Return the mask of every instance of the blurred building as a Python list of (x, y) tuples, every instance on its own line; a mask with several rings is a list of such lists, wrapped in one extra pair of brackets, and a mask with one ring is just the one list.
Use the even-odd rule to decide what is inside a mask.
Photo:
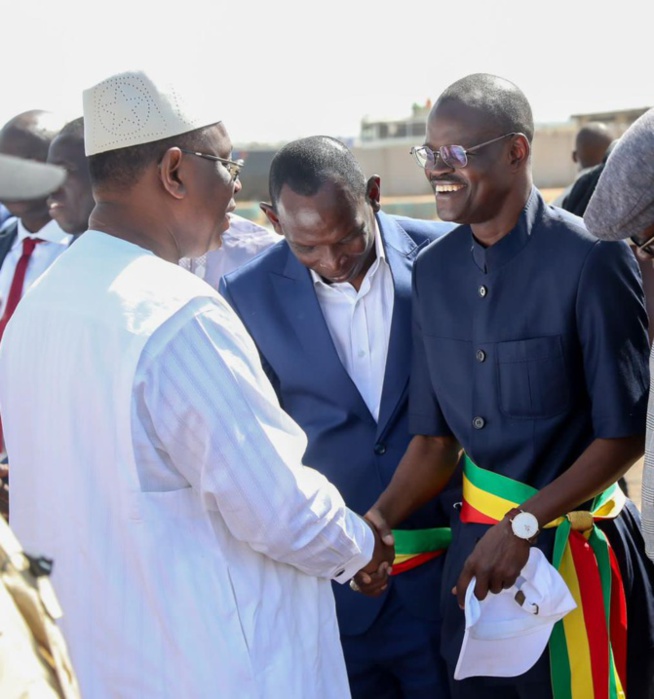
[[(427, 117), (432, 103), (428, 101), (423, 105), (413, 104), (410, 115), (403, 119), (362, 119), (359, 137), (345, 140), (367, 175), (378, 174), (382, 181), (382, 203), (387, 212), (414, 216), (420, 218), (434, 218), (435, 212), (433, 200), (425, 199), (432, 191), (421, 170), (415, 163), (409, 152), (412, 146), (423, 144)], [(578, 171), (571, 157), (577, 130), (589, 121), (603, 121), (612, 129), (617, 139), (649, 107), (607, 112), (572, 115), (566, 123), (536, 124), (532, 154), (534, 182), (539, 189), (554, 189), (563, 187), (573, 180)], [(234, 157), (246, 159), (242, 180), (243, 187), (237, 205), (237, 213), (262, 223), (262, 215), (258, 206), (259, 201), (268, 201), (268, 171), (273, 157), (281, 145), (254, 144), (234, 148)]]

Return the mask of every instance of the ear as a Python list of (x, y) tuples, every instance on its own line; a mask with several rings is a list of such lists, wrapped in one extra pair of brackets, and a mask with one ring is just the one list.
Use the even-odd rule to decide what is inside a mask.
[(572, 153), (572, 159), (574, 163), (578, 163), (578, 155), (576, 150), (575, 149)]
[(264, 202), (261, 202), (259, 206), (273, 227), (274, 231), (280, 235), (283, 235), (280, 224), (279, 219), (276, 214), (272, 205)]
[(176, 147), (170, 147), (164, 154), (158, 166), (158, 174), (164, 190), (177, 199), (182, 199), (186, 196), (187, 190), (185, 182), (181, 174), (181, 168), (183, 160), (183, 156), (181, 150)]
[(374, 212), (377, 213), (381, 207), (380, 200), (381, 196), (380, 179), (379, 175), (373, 175), (368, 180), (366, 184), (366, 198), (372, 207)]
[(531, 147), (527, 137), (522, 134), (517, 134), (511, 145), (510, 154), (510, 163), (515, 168), (524, 167), (528, 162), (531, 150)]

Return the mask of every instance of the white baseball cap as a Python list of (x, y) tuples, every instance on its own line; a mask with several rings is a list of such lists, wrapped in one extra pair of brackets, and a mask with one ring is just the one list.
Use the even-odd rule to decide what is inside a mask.
[(0, 199), (8, 202), (38, 199), (46, 196), (59, 188), (66, 176), (66, 171), (61, 167), (36, 161), (19, 158), (12, 156), (0, 154)]
[(215, 114), (216, 110), (197, 94), (184, 94), (166, 78), (161, 79), (143, 71), (127, 71), (110, 77), (83, 91), (83, 107), (85, 138), (85, 152), (87, 156), (108, 151), (155, 141), (178, 135), (218, 123), (222, 120)]
[(466, 591), (465, 604), (466, 627), (462, 646), (453, 678), (459, 680), (474, 676), (513, 677), (525, 673), (536, 663), (547, 646), (554, 624), (577, 606), (567, 586), (558, 572), (547, 560), (541, 550), (532, 546), (527, 562), (514, 586), (497, 594), (490, 593), (481, 602), (473, 595), (476, 579), (472, 578)]

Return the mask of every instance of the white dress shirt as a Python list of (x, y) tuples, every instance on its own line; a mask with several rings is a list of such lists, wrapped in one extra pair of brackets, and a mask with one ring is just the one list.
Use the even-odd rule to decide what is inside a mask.
[(391, 269), (387, 262), (378, 226), (375, 223), (375, 244), (376, 258), (366, 274), (358, 291), (348, 282), (329, 284), (325, 283), (318, 274), (310, 270), (317, 296), (331, 336), (341, 362), (360, 393), (374, 419), (378, 420), (385, 371), (394, 301), (394, 288)]
[(196, 258), (183, 258), (179, 261), (181, 266), (203, 279), (217, 290), (222, 276), (236, 269), (264, 250), (283, 238), (273, 231), (243, 217), (230, 213), (230, 228), (223, 234), (220, 248), (208, 252), (204, 255)]
[(22, 254), (23, 240), (28, 237), (44, 240), (34, 248), (27, 267), (23, 289), (23, 295), (60, 254), (66, 250), (73, 236), (66, 234), (53, 219), (35, 234), (27, 231), (20, 220), (18, 220), (17, 236), (0, 269), (0, 316), (2, 315), (9, 292), (17, 264)]

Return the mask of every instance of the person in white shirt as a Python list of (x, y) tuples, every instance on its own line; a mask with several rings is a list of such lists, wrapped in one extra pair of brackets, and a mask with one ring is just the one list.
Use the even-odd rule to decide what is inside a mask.
[(257, 255), (282, 239), (280, 235), (268, 228), (232, 212), (228, 215), (229, 219), (229, 227), (222, 237), (220, 247), (197, 258), (184, 258), (180, 259), (180, 265), (203, 279), (217, 291), (221, 280), (224, 275), (237, 269)]
[(394, 552), (365, 520), (347, 508), (337, 490), (319, 473), (301, 463), (307, 438), (281, 409), (252, 342), (238, 318), (212, 287), (179, 267), (180, 257), (197, 257), (218, 245), (239, 189), (240, 162), (232, 161), (230, 137), (214, 110), (192, 105), (177, 88), (140, 71), (115, 74), (84, 92), (85, 143), (96, 203), (86, 232), (31, 290), (13, 316), (0, 348), (0, 406), (8, 417), (5, 428), (12, 465), (12, 524), (26, 548), (49, 551), (55, 561), (52, 582), (66, 612), (63, 624), (83, 695), (95, 699), (209, 697), (341, 699), (349, 694), (329, 580), (373, 580), (382, 591)]

